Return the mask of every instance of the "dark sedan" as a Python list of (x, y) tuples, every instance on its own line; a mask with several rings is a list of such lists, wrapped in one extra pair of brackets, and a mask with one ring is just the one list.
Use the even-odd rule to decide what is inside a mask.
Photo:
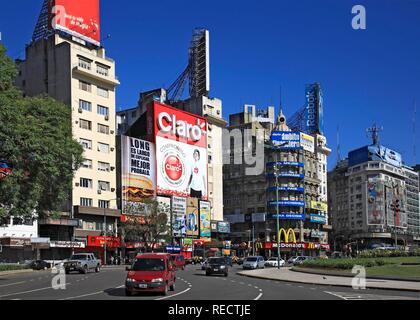
[(206, 267), (206, 276), (209, 276), (215, 274), (220, 274), (225, 276), (226, 278), (228, 275), (228, 265), (226, 259), (223, 257), (213, 257), (208, 259)]
[(51, 268), (51, 263), (45, 262), (47, 261), (40, 260), (36, 260), (31, 263), (30, 266), (33, 270), (46, 270)]

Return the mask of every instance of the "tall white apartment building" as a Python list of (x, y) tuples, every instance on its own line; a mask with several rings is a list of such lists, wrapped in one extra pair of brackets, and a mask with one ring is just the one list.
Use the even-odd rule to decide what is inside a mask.
[[(115, 92), (119, 82), (115, 75), (115, 62), (106, 56), (104, 48), (81, 43), (74, 38), (54, 34), (49, 37), (32, 42), (26, 47), (26, 59), (18, 61), (19, 73), (17, 84), (27, 96), (46, 94), (71, 107), (71, 120), (73, 137), (83, 146), (85, 160), (82, 166), (75, 174), (68, 210), (73, 213), (73, 217), (84, 221), (75, 232), (75, 238), (79, 240), (86, 240), (87, 235), (98, 236), (105, 230), (103, 221), (106, 220), (106, 228), (109, 236), (116, 232), (116, 219), (120, 216), (117, 209), (116, 180), (115, 120), (116, 116), (115, 103)], [(103, 218), (106, 213), (107, 220)]]

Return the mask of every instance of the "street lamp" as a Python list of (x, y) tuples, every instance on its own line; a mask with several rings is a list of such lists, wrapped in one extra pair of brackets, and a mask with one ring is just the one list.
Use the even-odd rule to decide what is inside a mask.
[[(104, 265), (107, 265), (107, 234), (106, 217), (106, 211), (107, 207), (108, 206), (104, 205), (104, 228), (103, 226), (104, 234)], [(116, 199), (104, 200), (110, 203), (112, 201), (116, 201), (120, 199), (118, 198), (114, 198)]]
[(276, 184), (276, 212), (277, 216), (276, 223), (276, 227), (277, 235), (276, 233), (277, 245), (277, 259), (278, 265), (277, 263), (277, 268), (280, 269), (280, 236), (280, 227), (279, 208), (279, 196), (278, 169), (278, 163), (279, 161), (278, 156), (278, 152), (276, 152), (276, 163), (274, 167), (275, 178)]

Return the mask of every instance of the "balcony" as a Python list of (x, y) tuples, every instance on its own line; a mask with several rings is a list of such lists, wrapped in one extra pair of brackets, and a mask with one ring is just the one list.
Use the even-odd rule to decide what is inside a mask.
[(116, 76), (114, 77), (103, 75), (97, 72), (91, 68), (90, 69), (79, 66), (79, 64), (75, 64), (74, 66), (73, 64), (73, 73), (75, 73), (91, 79), (105, 83), (114, 87), (119, 85), (120, 83)]
[(60, 218), (56, 219), (52, 218), (43, 218), (45, 219), (40, 219), (38, 222), (39, 225), (52, 225), (59, 226), (76, 227), (76, 228), (80, 226), (80, 223), (78, 219), (64, 218)]

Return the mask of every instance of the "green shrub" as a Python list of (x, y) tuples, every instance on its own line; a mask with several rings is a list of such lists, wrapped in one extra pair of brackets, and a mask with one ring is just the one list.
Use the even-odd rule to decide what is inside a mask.
[(11, 264), (0, 264), (0, 272), (5, 271), (9, 271), (20, 270), (29, 269), (29, 267), (25, 265)]

